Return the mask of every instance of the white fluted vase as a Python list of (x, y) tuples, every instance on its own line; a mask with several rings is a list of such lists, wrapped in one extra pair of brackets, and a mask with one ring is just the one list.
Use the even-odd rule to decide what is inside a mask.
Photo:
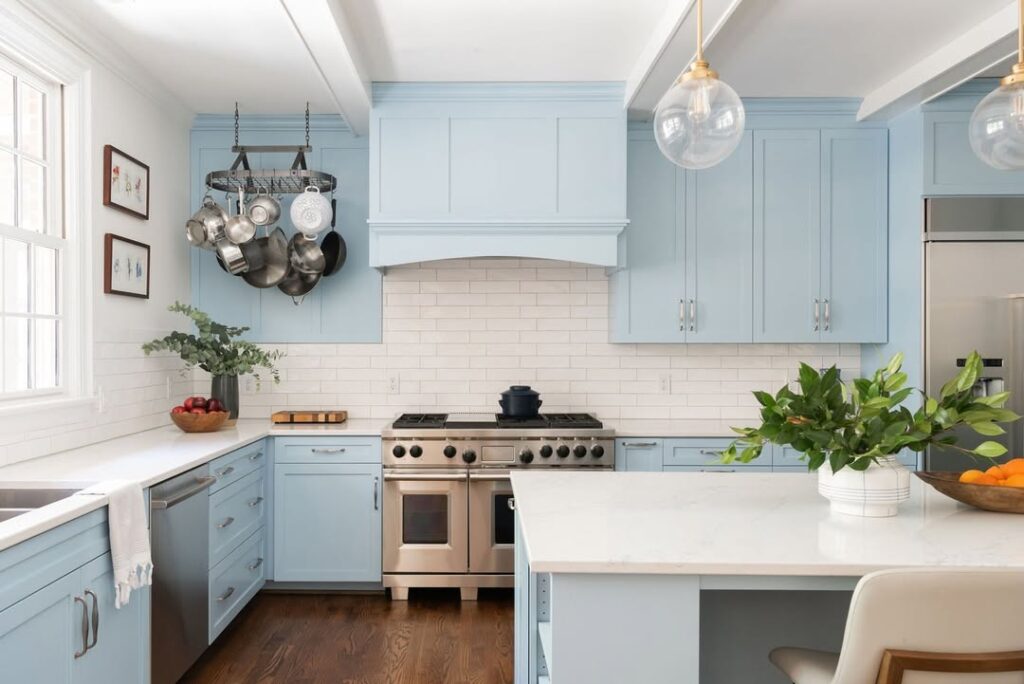
[(847, 467), (834, 474), (827, 460), (818, 471), (818, 489), (820, 494), (830, 501), (832, 512), (864, 517), (888, 517), (897, 515), (899, 504), (910, 498), (910, 471), (893, 456), (880, 457), (864, 471), (857, 471)]

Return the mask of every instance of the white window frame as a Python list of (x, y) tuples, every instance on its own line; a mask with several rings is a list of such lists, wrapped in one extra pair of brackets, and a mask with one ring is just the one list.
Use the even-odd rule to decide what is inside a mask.
[[(51, 100), (50, 108), (59, 104), (55, 121), (60, 121), (61, 140), (48, 140), (60, 153), (60, 165), (54, 159), (48, 210), (62, 217), (63, 239), (32, 234), (37, 244), (48, 238), (59, 243), (61, 254), (58, 296), (62, 323), (59, 386), (56, 390), (30, 390), (24, 393), (0, 395), (0, 415), (16, 414), (46, 408), (62, 408), (82, 404), (99, 404), (94, 394), (92, 371), (92, 248), (89, 206), (91, 168), (88, 106), (91, 91), (89, 58), (53, 28), (39, 21), (38, 16), (20, 7), (0, 4), (0, 24), (7, 29), (0, 34), (0, 57), (21, 67), (22, 71), (38, 74), (37, 80), (60, 84), (61, 96)], [(25, 239), (25, 231), (18, 230), (16, 238)]]

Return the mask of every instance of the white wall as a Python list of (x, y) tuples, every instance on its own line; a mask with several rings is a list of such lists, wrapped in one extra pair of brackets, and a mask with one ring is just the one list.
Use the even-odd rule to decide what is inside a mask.
[[(286, 350), (280, 386), (265, 382), (260, 391), (243, 386), (242, 417), (267, 417), (274, 410), (305, 407), (347, 409), (352, 417), (380, 419), (382, 424), (400, 411), (496, 411), (500, 392), (512, 384), (531, 384), (542, 393), (544, 411), (592, 411), (602, 418), (656, 435), (666, 421), (695, 434), (731, 434), (729, 426), (748, 422), (758, 417), (751, 390), (773, 391), (794, 376), (800, 360), (818, 367), (837, 363), (848, 380), (860, 367), (860, 345), (767, 344), (653, 345), (608, 343), (608, 281), (603, 269), (554, 261), (506, 259), (474, 259), (433, 262), (389, 269), (384, 278), (384, 344), (368, 345), (295, 344), (279, 346)], [(397, 377), (397, 392), (390, 384)]]
[[(171, 402), (165, 396), (168, 378), (172, 379), (172, 397), (179, 398), (192, 387), (176, 373), (181, 362), (171, 358), (143, 358), (139, 343), (164, 334), (180, 322), (165, 309), (174, 299), (189, 301), (188, 247), (183, 237), (183, 221), (187, 215), (188, 151), (188, 118), (145, 95), (103, 66), (93, 63), (89, 76), (88, 207), (90, 238), (94, 388), (103, 398), (97, 405), (0, 417), (0, 465), (169, 423), (166, 411)], [(151, 208), (148, 222), (102, 205), (103, 146), (110, 143), (151, 166)], [(151, 298), (147, 300), (103, 294), (103, 239), (107, 231), (151, 245)]]

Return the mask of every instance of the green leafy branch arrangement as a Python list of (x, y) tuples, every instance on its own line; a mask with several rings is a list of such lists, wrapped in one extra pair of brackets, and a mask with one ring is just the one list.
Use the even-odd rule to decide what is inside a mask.
[(247, 331), (248, 327), (232, 327), (214, 322), (209, 315), (198, 309), (180, 302), (176, 302), (167, 309), (172, 312), (184, 314), (193, 321), (198, 334), (193, 334), (176, 331), (161, 339), (152, 340), (141, 346), (146, 355), (160, 351), (176, 352), (186, 364), (185, 372), (197, 366), (213, 375), (235, 376), (253, 374), (258, 382), (260, 378), (258, 369), (267, 369), (276, 384), (281, 380), (274, 363), (285, 354), (279, 350), (267, 351), (248, 341), (235, 339)]
[(1005, 433), (999, 424), (1017, 420), (1020, 416), (1005, 408), (1009, 391), (983, 397), (974, 397), (973, 388), (981, 372), (982, 364), (979, 354), (973, 351), (957, 375), (943, 386), (938, 399), (923, 396), (922, 406), (914, 412), (902, 405), (915, 390), (904, 386), (908, 375), (901, 370), (904, 355), (898, 354), (870, 378), (857, 378), (848, 386), (841, 382), (835, 365), (823, 373), (801, 363), (798, 380), (799, 392), (794, 392), (787, 384), (773, 396), (766, 392), (753, 392), (761, 407), (762, 425), (755, 428), (732, 428), (741, 436), (722, 453), (722, 462), (748, 462), (759, 457), (765, 444), (791, 445), (807, 463), (809, 470), (816, 470), (827, 461), (834, 473), (845, 467), (862, 472), (882, 457), (896, 454), (906, 448), (919, 453), (931, 445), (939, 445), (984, 458), (996, 458), (1006, 453), (1006, 448), (995, 441), (985, 441), (972, 450), (958, 447), (952, 429), (965, 425), (984, 436), (995, 436)]

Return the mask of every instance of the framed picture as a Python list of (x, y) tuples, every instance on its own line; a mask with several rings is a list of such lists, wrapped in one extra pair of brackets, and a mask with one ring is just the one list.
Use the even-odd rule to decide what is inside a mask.
[(149, 216), (149, 167), (145, 164), (110, 145), (104, 145), (104, 169), (103, 204), (147, 220)]
[(105, 237), (104, 282), (104, 292), (108, 294), (116, 294), (149, 299), (150, 275), (150, 249), (148, 245), (113, 234), (107, 233)]

